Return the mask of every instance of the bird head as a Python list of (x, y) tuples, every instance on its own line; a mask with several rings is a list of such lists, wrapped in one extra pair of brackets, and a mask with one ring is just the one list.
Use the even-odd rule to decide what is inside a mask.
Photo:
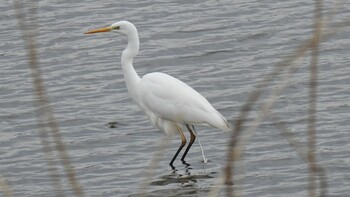
[(91, 30), (87, 32), (84, 33), (87, 34), (91, 34), (104, 32), (115, 31), (122, 34), (126, 35), (130, 35), (132, 31), (133, 32), (137, 32), (136, 27), (131, 23), (127, 21), (118, 21), (107, 27), (100, 28)]

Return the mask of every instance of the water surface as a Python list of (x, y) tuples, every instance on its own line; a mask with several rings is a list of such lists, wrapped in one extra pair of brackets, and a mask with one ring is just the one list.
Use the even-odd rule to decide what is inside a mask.
[[(231, 122), (237, 117), (239, 109), (262, 76), (267, 73), (284, 57), (290, 54), (312, 34), (313, 4), (303, 1), (200, 1), (128, 1), (120, 2), (112, 1), (96, 2), (91, 0), (78, 3), (67, 1), (41, 1), (38, 5), (39, 38), (38, 36), (40, 65), (52, 106), (59, 124), (62, 136), (81, 184), (88, 196), (138, 196), (138, 188), (146, 176), (146, 172), (162, 138), (163, 134), (152, 127), (144, 115), (127, 95), (120, 64), (120, 55), (127, 41), (121, 35), (112, 33), (89, 36), (82, 34), (87, 30), (108, 25), (119, 20), (129, 20), (138, 27), (141, 45), (140, 52), (134, 63), (135, 68), (140, 75), (156, 71), (164, 72), (183, 80), (202, 94)], [(12, 187), (15, 196), (54, 196), (36, 125), (32, 80), (29, 72), (24, 45), (17, 23), (12, 1), (3, 1), (1, 8), (0, 63), (1, 67), (0, 106), (1, 133), (0, 144), (0, 173)], [(327, 172), (329, 196), (347, 196), (350, 192), (350, 142), (349, 131), (350, 107), (349, 28), (348, 26), (320, 46), (317, 128), (317, 159)], [(261, 125), (247, 146), (244, 161), (246, 177), (244, 183), (245, 196), (306, 196), (308, 184), (307, 166), (273, 124), (272, 119), (267, 118)], [(188, 156), (191, 170), (176, 160), (177, 173), (173, 173), (168, 165), (180, 142), (178, 138), (169, 139), (167, 147), (150, 181), (151, 185), (147, 188), (150, 196), (205, 196), (212, 188), (225, 161), (229, 134), (208, 127), (198, 126), (197, 130), (209, 161), (204, 165), (198, 143), (194, 145)], [(307, 57), (272, 110), (298, 137), (303, 145), (307, 142), (308, 74), (309, 57)], [(349, 17), (350, 5), (345, 2), (336, 13), (334, 21), (339, 22)], [(332, 12), (332, 2), (325, 1), (325, 14)], [(110, 128), (109, 122), (116, 122), (116, 128)], [(72, 196), (71, 190), (66, 190), (65, 195)], [(67, 180), (61, 183), (69, 189)]]

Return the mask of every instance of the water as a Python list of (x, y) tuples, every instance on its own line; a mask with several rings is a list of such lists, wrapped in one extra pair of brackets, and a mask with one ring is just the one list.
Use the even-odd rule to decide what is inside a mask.
[[(123, 80), (119, 57), (126, 43), (120, 35), (112, 33), (89, 36), (82, 34), (87, 30), (108, 25), (119, 20), (129, 20), (138, 27), (141, 45), (140, 53), (133, 64), (140, 75), (155, 71), (165, 72), (186, 82), (202, 94), (231, 122), (237, 117), (239, 109), (262, 76), (270, 71), (275, 64), (291, 53), (312, 34), (313, 4), (303, 1), (251, 1), (158, 1), (130, 1), (118, 2), (114, 1), (73, 3), (69, 1), (40, 1), (38, 11), (40, 28), (39, 45), (40, 64), (48, 93), (65, 143), (81, 184), (88, 196), (137, 196), (138, 188), (146, 177), (146, 172), (164, 134), (153, 128), (143, 114), (128, 96)], [(0, 145), (0, 174), (11, 186), (15, 196), (54, 196), (36, 125), (33, 90), (24, 47), (11, 1), (2, 1), (1, 11), (0, 60), (1, 64), (0, 109), (1, 132)], [(350, 110), (349, 93), (350, 73), (348, 52), (350, 48), (349, 29), (347, 26), (321, 45), (319, 68), (317, 143), (318, 162), (326, 169), (330, 196), (346, 196), (350, 191), (350, 145), (349, 128)], [(248, 145), (244, 158), (245, 172), (244, 191), (246, 196), (306, 196), (308, 184), (307, 166), (274, 125), (271, 118), (267, 118), (258, 129)], [(229, 134), (201, 126), (196, 128), (210, 163), (203, 164), (200, 150), (197, 142), (187, 156), (192, 168), (187, 170), (178, 160), (174, 163), (179, 171), (174, 175), (168, 165), (180, 142), (178, 138), (167, 140), (168, 145), (163, 154), (150, 181), (151, 185), (147, 188), (150, 196), (205, 196), (212, 188), (226, 159), (226, 153)], [(297, 136), (304, 146), (307, 141), (306, 132), (308, 72), (308, 56), (272, 110)], [(345, 2), (336, 13), (334, 21), (339, 22), (349, 17), (350, 5)], [(325, 1), (326, 14), (331, 13), (333, 5), (331, 1)], [(117, 122), (116, 128), (110, 128), (109, 122)], [(64, 194), (71, 196), (71, 191), (67, 189)], [(67, 180), (61, 183), (68, 188)]]

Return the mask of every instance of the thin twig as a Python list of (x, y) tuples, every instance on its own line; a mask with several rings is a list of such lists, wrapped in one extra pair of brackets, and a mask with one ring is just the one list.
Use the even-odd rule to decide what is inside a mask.
[(5, 197), (13, 197), (13, 193), (11, 188), (10, 186), (5, 179), (1, 176), (0, 177), (0, 193), (2, 192), (4, 196)]
[(307, 155), (309, 167), (309, 197), (316, 197), (316, 193), (317, 187), (316, 182), (317, 164), (315, 150), (316, 152), (316, 124), (317, 94), (318, 78), (317, 80), (318, 68), (319, 46), (322, 28), (322, 0), (315, 0), (314, 23), (314, 37), (313, 42), (311, 46), (311, 58), (310, 71), (309, 94), (308, 92), (309, 97), (308, 124), (308, 155)]
[(286, 139), (289, 142), (290, 146), (294, 148), (297, 153), (304, 162), (307, 162), (307, 154), (306, 150), (303, 150), (302, 146), (298, 140), (297, 140), (295, 135), (294, 135), (293, 131), (290, 130), (275, 114), (271, 113), (270, 112), (269, 116), (272, 120), (275, 126), (280, 130), (282, 134)]
[(146, 196), (147, 192), (147, 189), (150, 183), (150, 181), (154, 175), (157, 165), (160, 161), (165, 151), (165, 148), (168, 143), (170, 137), (166, 136), (160, 139), (158, 143), (157, 150), (153, 156), (150, 162), (146, 171), (145, 179), (142, 182), (139, 187), (139, 191), (140, 197), (142, 197)]
[[(234, 162), (238, 160), (240, 155), (240, 146), (237, 146), (238, 140), (242, 132), (241, 129), (246, 117), (251, 109), (253, 104), (257, 101), (261, 93), (263, 88), (267, 86), (269, 82), (273, 80), (278, 73), (279, 73), (290, 64), (305, 55), (305, 54), (315, 41), (315, 35), (314, 35), (309, 39), (301, 46), (296, 50), (293, 56), (289, 57), (278, 63), (270, 73), (264, 77), (264, 79), (255, 87), (253, 91), (248, 98), (247, 102), (243, 106), (240, 111), (240, 113), (235, 123), (229, 145), (229, 149), (228, 153), (226, 166), (224, 168), (225, 179), (225, 183), (227, 186), (227, 196), (234, 196), (233, 190), (231, 185), (233, 185), (232, 174), (232, 169)], [(332, 35), (336, 33), (343, 27), (349, 26), (350, 20), (346, 20), (341, 27), (331, 29), (326, 32), (321, 31), (318, 38), (318, 42), (324, 41)], [(331, 14), (325, 21), (320, 20), (321, 24), (323, 23), (325, 28), (327, 23), (328, 24), (333, 17)], [(328, 184), (324, 181), (321, 184), (325, 186)], [(325, 172), (323, 169), (319, 169), (323, 172), (325, 178)], [(265, 109), (266, 110), (270, 108), (267, 105)], [(335, 14), (335, 12), (331, 13)]]
[[(61, 164), (64, 168), (65, 172), (70, 184), (71, 185), (76, 196), (80, 197), (85, 196), (83, 191), (76, 177), (75, 172), (65, 147), (63, 143), (57, 123), (46, 92), (40, 70), (38, 65), (36, 37), (37, 37), (38, 28), (36, 20), (37, 16), (37, 2), (28, 2), (26, 7), (29, 11), (26, 19), (23, 5), (18, 0), (14, 0), (14, 5), (18, 22), (27, 51), (27, 55), (29, 60), (29, 66), (33, 81), (33, 85), (38, 102), (37, 105), (36, 117), (40, 134), (40, 139), (43, 145), (43, 149), (47, 158), (51, 178), (53, 182), (55, 190), (57, 196), (63, 196), (62, 186), (58, 175), (57, 168), (54, 166), (52, 149), (57, 151), (60, 158)], [(49, 144), (49, 137), (53, 137), (54, 145)]]
[[(29, 59), (29, 65), (33, 81), (33, 86), (36, 87), (36, 90), (40, 90), (43, 88), (42, 85), (43, 83), (40, 77), (39, 69), (37, 67), (36, 44), (35, 39), (37, 36), (37, 30), (36, 23), (30, 24), (26, 21), (26, 13), (25, 15), (23, 4), (15, 0), (14, 3), (18, 25), (20, 29), (22, 34), (22, 38), (25, 42), (25, 45)], [(48, 170), (55, 192), (56, 196), (60, 197), (63, 196), (62, 184), (61, 184), (58, 171), (54, 161), (53, 150), (54, 149), (49, 142), (48, 139), (49, 138), (47, 129), (42, 120), (39, 116), (43, 113), (41, 105), (39, 102), (36, 102), (38, 111), (36, 113), (37, 123), (37, 127), (39, 131), (39, 136), (45, 155), (48, 166)], [(29, 8), (31, 8), (30, 14), (32, 21), (36, 19), (36, 5)], [(39, 97), (38, 101), (43, 101), (43, 94), (36, 94), (37, 97)], [(33, 25), (30, 30), (29, 27), (30, 25)], [(38, 92), (43, 92), (41, 91), (35, 91)]]
[[(239, 151), (240, 147), (236, 145), (239, 143), (238, 139), (240, 136), (242, 131), (241, 129), (246, 117), (247, 117), (248, 113), (251, 109), (253, 104), (259, 99), (260, 95), (263, 90), (268, 84), (270, 82), (284, 69), (288, 68), (288, 65), (302, 57), (307, 51), (311, 42), (311, 38), (310, 40), (297, 49), (294, 56), (291, 56), (278, 63), (270, 73), (264, 77), (264, 79), (254, 88), (253, 92), (249, 96), (247, 101), (241, 109), (238, 117), (235, 123), (231, 138), (230, 144), (229, 145), (228, 160), (225, 167), (225, 184), (228, 185), (227, 189), (227, 196), (233, 196), (233, 190), (229, 185), (233, 185), (232, 174), (232, 168), (234, 161), (238, 160), (240, 155)], [(272, 106), (265, 106), (267, 110)]]

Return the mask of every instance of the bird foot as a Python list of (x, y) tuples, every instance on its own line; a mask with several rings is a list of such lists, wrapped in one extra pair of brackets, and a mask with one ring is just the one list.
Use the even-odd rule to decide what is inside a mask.
[(184, 165), (186, 165), (186, 167), (190, 166), (191, 165), (184, 160), (181, 160)]
[(172, 163), (169, 164), (170, 166), (174, 172), (178, 170), (172, 165)]

